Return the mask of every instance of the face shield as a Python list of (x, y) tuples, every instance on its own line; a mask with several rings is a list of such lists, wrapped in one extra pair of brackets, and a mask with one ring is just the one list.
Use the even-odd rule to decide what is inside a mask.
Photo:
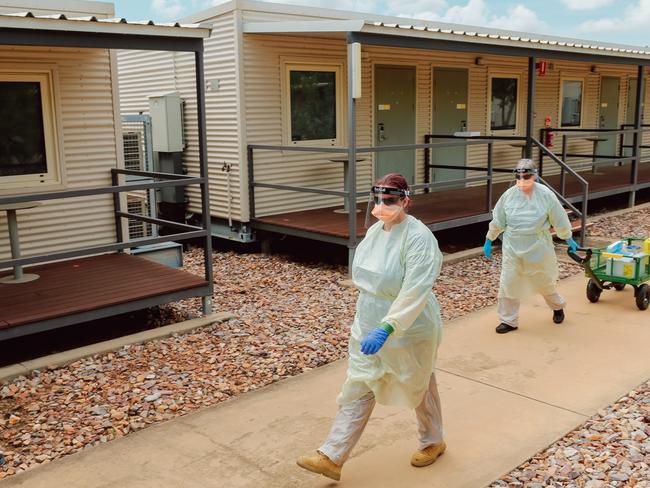
[(386, 222), (390, 222), (396, 219), (403, 210), (403, 203), (410, 195), (410, 191), (394, 188), (373, 186), (370, 193), (366, 215), (365, 227), (368, 228), (379, 220)]
[(516, 185), (520, 190), (525, 191), (530, 191), (534, 185), (537, 178), (537, 171), (534, 167), (518, 166), (514, 171)]

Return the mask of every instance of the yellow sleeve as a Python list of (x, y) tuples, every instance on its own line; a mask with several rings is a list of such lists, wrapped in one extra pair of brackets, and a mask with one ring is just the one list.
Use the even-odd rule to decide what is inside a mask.
[(557, 197), (549, 190), (547, 197), (548, 205), (548, 217), (550, 225), (554, 228), (559, 239), (566, 240), (572, 237), (572, 227), (566, 211)]
[(506, 221), (505, 205), (507, 198), (508, 192), (505, 192), (499, 199), (493, 210), (493, 218), (489, 225), (489, 229), (486, 235), (486, 238), (492, 241), (496, 240), (505, 229), (507, 224)]
[(421, 231), (410, 237), (405, 250), (405, 274), (400, 291), (383, 320), (393, 326), (397, 336), (409, 329), (418, 316), (422, 313), (431, 295), (434, 284), (440, 272), (442, 264), (442, 255), (435, 238), (428, 229), (424, 229), (428, 236)]

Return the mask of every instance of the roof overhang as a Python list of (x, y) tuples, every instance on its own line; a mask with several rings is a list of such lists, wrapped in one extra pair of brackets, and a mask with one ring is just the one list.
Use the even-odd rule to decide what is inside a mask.
[(36, 16), (29, 12), (16, 14), (0, 14), (0, 45), (17, 45), (122, 49), (148, 50), (191, 51), (202, 50), (203, 40), (211, 35), (211, 27), (206, 24), (157, 24), (151, 21), (131, 22), (121, 19), (99, 19), (93, 16), (68, 18), (64, 15)]
[(590, 62), (650, 65), (650, 51), (635, 47), (551, 37), (525, 37), (511, 33), (485, 32), (449, 29), (431, 26), (422, 26), (391, 24), (361, 20), (324, 20), (322, 21), (299, 21), (255, 22), (245, 23), (243, 27), (244, 32), (250, 34), (272, 34), (318, 36), (346, 39), (350, 42), (397, 47), (518, 56), (532, 56)]

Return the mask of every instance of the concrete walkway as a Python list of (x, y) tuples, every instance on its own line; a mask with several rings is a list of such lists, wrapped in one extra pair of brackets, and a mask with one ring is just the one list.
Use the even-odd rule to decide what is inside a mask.
[[(344, 466), (342, 487), (482, 487), (555, 441), (602, 407), (613, 402), (650, 377), (650, 357), (646, 351), (650, 340), (650, 312), (640, 312), (635, 306), (631, 290), (603, 292), (600, 304), (589, 304), (584, 296), (585, 278), (580, 276), (563, 281), (559, 287), (570, 303), (565, 324), (556, 327), (541, 299), (530, 299), (522, 309), (522, 325), (518, 331), (502, 336), (493, 333), (497, 322), (494, 306), (447, 324), (438, 362), (438, 380), (442, 400), (448, 450), (433, 467), (416, 469), (408, 464), (414, 445), (415, 424), (413, 411), (378, 406), (351, 460)], [(2, 482), (2, 487), (128, 488), (133, 487), (316, 487), (333, 486), (327, 479), (300, 470), (295, 464), (296, 456), (315, 449), (326, 434), (336, 409), (335, 398), (346, 371), (344, 360), (197, 413), (165, 423), (54, 462)]]

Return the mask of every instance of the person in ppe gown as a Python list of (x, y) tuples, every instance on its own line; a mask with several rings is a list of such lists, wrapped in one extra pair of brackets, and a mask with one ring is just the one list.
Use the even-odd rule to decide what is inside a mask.
[(327, 438), (314, 455), (299, 457), (298, 466), (336, 480), (340, 479), (341, 469), (361, 435), (376, 403), (413, 408), (416, 413), (418, 448), (411, 457), (411, 465), (420, 467), (432, 464), (444, 451), (441, 411), (434, 369), (442, 327), (438, 302), (432, 290), (441, 268), (442, 256), (434, 235), (423, 223), (406, 213), (410, 200), (410, 189), (404, 177), (398, 174), (389, 174), (379, 180), (372, 189), (368, 215), (379, 220), (368, 228), (366, 236), (357, 247), (352, 266), (352, 280), (360, 292), (350, 336), (347, 376), (337, 400), (339, 408)]
[(498, 300), (498, 314), (501, 323), (496, 327), (496, 332), (501, 334), (516, 330), (518, 326), (520, 300), (535, 293), (541, 294), (549, 307), (553, 310), (553, 321), (557, 324), (564, 322), (566, 301), (555, 289), (559, 277), (558, 266), (550, 228), (554, 228), (558, 237), (564, 240), (574, 252), (578, 246), (572, 238), (572, 227), (566, 212), (556, 195), (546, 186), (537, 182), (537, 168), (531, 159), (521, 159), (515, 170), (516, 185), (508, 189), (499, 199), (493, 210), (493, 219), (490, 223), (484, 247), (484, 253), (487, 258), (491, 258), (492, 242), (502, 234), (502, 267)]

